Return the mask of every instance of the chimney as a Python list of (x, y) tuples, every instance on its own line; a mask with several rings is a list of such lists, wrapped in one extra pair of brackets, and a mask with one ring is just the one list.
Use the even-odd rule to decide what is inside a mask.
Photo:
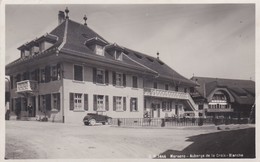
[(157, 52), (157, 58), (159, 61), (159, 52)]
[(63, 11), (59, 11), (58, 18), (58, 25), (60, 25), (65, 19), (65, 13)]

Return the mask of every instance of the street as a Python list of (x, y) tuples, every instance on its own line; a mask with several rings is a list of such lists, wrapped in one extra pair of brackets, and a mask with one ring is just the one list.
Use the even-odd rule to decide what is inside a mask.
[[(221, 132), (226, 130), (217, 130), (215, 126), (180, 128), (163, 129), (157, 128), (124, 128), (112, 127), (108, 125), (86, 126), (82, 125), (30, 121), (6, 121), (6, 152), (5, 154), (7, 159), (56, 159), (103, 158), (152, 158), (168, 150), (182, 151), (194, 142), (190, 141), (191, 140), (186, 141), (189, 137), (203, 134), (207, 134), (215, 132)], [(252, 125), (234, 125), (228, 129), (237, 129), (253, 127)]]

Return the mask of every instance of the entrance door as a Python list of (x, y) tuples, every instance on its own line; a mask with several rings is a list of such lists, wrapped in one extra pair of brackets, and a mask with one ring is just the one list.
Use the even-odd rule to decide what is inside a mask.
[(178, 105), (175, 105), (175, 115), (179, 116), (179, 114)]
[(160, 104), (153, 104), (152, 112), (153, 116), (151, 117), (155, 117), (159, 118), (160, 116)]

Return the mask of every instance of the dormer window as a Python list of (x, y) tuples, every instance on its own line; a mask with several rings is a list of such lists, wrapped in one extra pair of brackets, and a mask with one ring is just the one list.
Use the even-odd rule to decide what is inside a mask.
[(122, 52), (115, 52), (115, 60), (123, 61), (122, 60), (122, 54), (123, 56)]
[(22, 45), (23, 46), (18, 47), (18, 51), (19, 49), (21, 52), (21, 58), (23, 58), (27, 57), (31, 55), (32, 56), (44, 51), (48, 49), (53, 46), (53, 45), (58, 39), (58, 37), (54, 35), (48, 33), (32, 41)]
[(104, 56), (104, 49), (103, 51), (105, 44), (106, 46), (107, 42), (97, 37), (92, 37), (94, 38), (91, 38), (87, 40), (86, 40), (84, 44), (89, 48), (96, 54), (102, 56)]
[(42, 52), (48, 49), (52, 46), (54, 46), (52, 45), (54, 44), (44, 41), (42, 42), (41, 42), (39, 47), (39, 51)]
[(103, 47), (99, 45), (96, 45), (95, 47), (95, 51), (94, 49), (95, 54), (99, 55), (104, 56), (104, 54)]
[(38, 54), (39, 52), (39, 47), (35, 46), (31, 47), (30, 51), (30, 55), (33, 55), (31, 56)]
[(106, 51), (116, 60), (122, 61), (123, 59), (123, 55), (124, 51), (125, 51), (123, 47), (119, 46), (115, 43), (113, 44), (109, 44), (111, 45), (106, 46)]

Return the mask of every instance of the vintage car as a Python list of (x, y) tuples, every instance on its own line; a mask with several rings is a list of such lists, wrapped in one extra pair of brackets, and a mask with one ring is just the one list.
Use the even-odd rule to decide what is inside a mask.
[(83, 121), (85, 125), (90, 125), (92, 126), (96, 124), (97, 123), (102, 123), (104, 126), (106, 123), (110, 124), (112, 118), (108, 116), (104, 115), (102, 115), (95, 113), (89, 113), (84, 117)]

